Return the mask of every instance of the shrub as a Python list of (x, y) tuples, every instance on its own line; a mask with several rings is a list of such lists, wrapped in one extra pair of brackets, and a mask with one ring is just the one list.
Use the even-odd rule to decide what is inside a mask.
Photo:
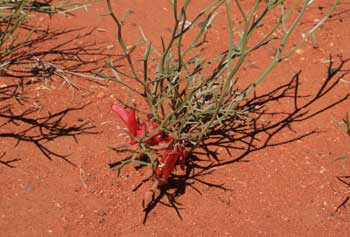
[[(174, 22), (170, 39), (167, 43), (162, 38), (162, 49), (156, 49), (140, 28), (142, 40), (131, 47), (125, 41), (123, 34), (123, 23), (112, 10), (111, 1), (107, 0), (110, 14), (116, 24), (119, 45), (127, 63), (128, 69), (124, 71), (110, 63), (113, 76), (103, 75), (103, 77), (114, 80), (127, 89), (132, 98), (139, 98), (147, 104), (147, 109), (143, 109), (131, 100), (118, 99), (118, 104), (113, 105), (113, 109), (127, 126), (127, 131), (131, 138), (130, 144), (138, 144), (138, 149), (125, 149), (134, 153), (131, 157), (118, 163), (117, 170), (127, 164), (134, 162), (150, 166), (153, 171), (155, 181), (152, 190), (167, 183), (169, 177), (175, 166), (179, 162), (182, 168), (195, 149), (203, 145), (203, 141), (210, 138), (213, 133), (230, 124), (238, 122), (248, 122), (250, 113), (256, 109), (243, 103), (259, 84), (263, 82), (274, 67), (279, 63), (290, 57), (327, 19), (331, 15), (339, 1), (335, 1), (325, 16), (310, 29), (296, 42), (290, 42), (291, 36), (301, 21), (313, 1), (309, 0), (289, 2), (281, 0), (253, 1), (248, 11), (244, 10), (240, 1), (220, 0), (213, 1), (189, 22), (187, 18), (187, 11), (191, 1), (187, 0), (181, 5), (175, 0), (171, 0)], [(205, 57), (200, 47), (218, 11), (222, 6), (226, 13), (229, 37), (226, 51), (211, 58)], [(269, 63), (259, 76), (245, 88), (239, 89), (236, 77), (243, 64), (252, 53), (260, 48), (273, 42), (277, 49)], [(269, 28), (266, 34), (258, 38), (257, 30), (265, 21), (270, 13), (279, 14), (278, 19), (274, 24), (269, 23)], [(200, 22), (200, 28), (189, 45), (183, 46), (183, 37)], [(134, 55), (135, 49), (143, 43), (146, 47), (143, 58), (135, 60)], [(240, 19), (233, 24), (231, 14), (234, 6)], [(150, 65), (155, 65), (155, 71), (150, 71)], [(282, 32), (279, 37), (274, 36), (276, 32)], [(239, 31), (239, 39), (233, 36)], [(147, 160), (141, 159), (146, 154)], [(142, 72), (137, 71), (142, 67)]]

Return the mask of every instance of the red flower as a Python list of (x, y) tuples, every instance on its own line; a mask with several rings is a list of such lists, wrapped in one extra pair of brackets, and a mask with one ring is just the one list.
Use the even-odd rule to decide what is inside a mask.
[(159, 179), (160, 185), (163, 185), (167, 183), (168, 179), (169, 176), (174, 169), (177, 161), (179, 160), (180, 162), (180, 167), (183, 171), (184, 170), (185, 162), (185, 157), (186, 153), (184, 148), (176, 145), (174, 147), (170, 148), (167, 149), (161, 158), (159, 162), (159, 164), (156, 170), (156, 174)]
[(136, 119), (135, 110), (131, 109), (125, 109), (117, 105), (113, 105), (112, 108), (113, 111), (117, 113), (122, 120), (127, 126), (129, 131), (133, 136), (137, 136), (137, 134), (138, 124)]
[[(167, 148), (164, 153), (162, 157), (160, 158), (158, 167), (156, 169), (156, 174), (159, 181), (160, 185), (166, 184), (168, 180), (169, 174), (173, 171), (178, 160), (180, 161), (180, 166), (182, 170), (184, 170), (185, 162), (185, 149), (181, 146), (176, 144)], [(121, 107), (117, 105), (113, 105), (112, 110), (117, 113), (117, 114), (126, 125), (129, 131), (134, 137), (139, 138), (150, 133), (159, 127), (155, 121), (150, 124), (151, 116), (148, 116), (146, 122), (140, 124), (136, 118), (135, 110), (131, 109), (126, 109)], [(151, 146), (155, 146), (168, 144), (175, 139), (171, 136), (166, 134), (160, 130), (143, 142)], [(130, 144), (136, 144), (135, 139), (131, 138)]]
[[(145, 123), (140, 124), (136, 119), (135, 110), (131, 109), (127, 109), (123, 108), (118, 105), (113, 105), (112, 110), (117, 113), (117, 114), (126, 125), (129, 131), (134, 137), (139, 138), (140, 138), (146, 134), (148, 134), (155, 130), (158, 126), (157, 122), (152, 122), (149, 126), (148, 130), (147, 131), (148, 124)], [(165, 136), (164, 132), (162, 131), (158, 131), (153, 135), (145, 140), (144, 142), (147, 144), (152, 146), (165, 144), (170, 142), (174, 139), (170, 136)], [(137, 142), (133, 139), (131, 139), (130, 144), (136, 144)], [(148, 116), (147, 121), (149, 124), (149, 122), (151, 118), (152, 117)]]

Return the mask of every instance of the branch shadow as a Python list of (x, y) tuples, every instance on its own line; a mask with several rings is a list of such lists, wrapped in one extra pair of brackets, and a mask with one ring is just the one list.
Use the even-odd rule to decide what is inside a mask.
[[(350, 176), (336, 176), (337, 180), (347, 187), (350, 191)], [(338, 205), (335, 211), (335, 213), (339, 211), (342, 208), (346, 209), (347, 206), (350, 199), (350, 195), (347, 195), (340, 205)]]
[[(41, 13), (46, 14), (50, 16), (54, 14), (61, 13), (65, 12), (65, 14), (74, 16), (73, 12), (69, 11), (66, 11), (63, 4), (62, 6), (52, 4), (53, 0), (47, 0), (39, 1), (33, 0), (31, 1), (25, 2), (23, 6), (23, 10), (33, 12)], [(16, 8), (21, 3), (18, 1), (6, 1), (6, 7), (4, 7), (4, 10)]]
[(57, 30), (48, 29), (43, 29), (35, 30), (34, 36), (19, 45), (7, 53), (2, 54), (1, 62), (0, 75), (5, 77), (19, 80), (21, 85), (30, 84), (34, 81), (43, 81), (39, 79), (49, 80), (56, 76), (68, 82), (67, 76), (75, 76), (89, 80), (98, 83), (96, 79), (97, 73), (105, 69), (106, 59), (113, 59), (116, 55), (107, 52), (107, 48), (104, 42), (97, 42), (91, 37), (96, 30), (96, 28), (88, 30), (84, 28)]
[(3, 161), (2, 159), (6, 154), (6, 152), (3, 152), (0, 156), (0, 164), (7, 166), (9, 168), (13, 168), (17, 167), (11, 164), (15, 162), (22, 160), (20, 159), (15, 159)]
[[(77, 166), (68, 159), (69, 154), (62, 154), (49, 148), (47, 143), (55, 141), (60, 138), (65, 137), (72, 137), (78, 144), (78, 136), (98, 133), (92, 130), (96, 127), (89, 122), (82, 122), (79, 124), (67, 124), (64, 120), (70, 113), (84, 109), (88, 104), (80, 107), (69, 108), (53, 113), (49, 113), (48, 115), (39, 117), (36, 115), (37, 109), (28, 109), (20, 113), (14, 113), (10, 106), (6, 106), (0, 107), (0, 121), (3, 120), (0, 124), (0, 129), (6, 127), (9, 132), (0, 132), (0, 139), (15, 139), (17, 142), (15, 146), (17, 146), (22, 142), (28, 142), (34, 144), (39, 151), (48, 159), (59, 158), (74, 166)], [(15, 160), (5, 161), (1, 161), (1, 164), (11, 168), (14, 168), (11, 163), (21, 160), (16, 158)], [(3, 158), (6, 153), (4, 152), (0, 157)]]
[[(75, 165), (66, 158), (70, 155), (60, 153), (49, 148), (47, 143), (51, 142), (63, 137), (72, 137), (77, 143), (79, 135), (98, 134), (94, 130), (94, 126), (88, 122), (80, 122), (77, 124), (69, 124), (64, 122), (65, 118), (75, 111), (79, 111), (85, 108), (88, 104), (80, 107), (68, 108), (61, 111), (56, 111), (47, 115), (39, 117), (37, 109), (28, 109), (21, 113), (16, 112), (18, 105), (24, 105), (30, 102), (31, 98), (26, 96), (25, 90), (28, 85), (44, 82), (49, 82), (55, 78), (60, 78), (71, 87), (78, 88), (73, 81), (73, 77), (86, 79), (105, 87), (106, 85), (97, 81), (95, 75), (99, 72), (105, 69), (106, 59), (115, 60), (117, 55), (109, 53), (107, 48), (105, 42), (95, 42), (93, 34), (96, 32), (97, 28), (89, 29), (83, 28), (56, 30), (49, 28), (35, 28), (25, 21), (21, 26), (21, 31), (25, 36), (29, 31), (33, 34), (24, 42), (22, 42), (8, 52), (2, 53), (0, 61), (0, 76), (4, 84), (0, 85), (0, 139), (13, 139), (17, 140), (16, 147), (22, 142), (28, 142), (34, 144), (44, 156), (50, 160), (54, 158), (60, 158), (73, 165)], [(13, 163), (19, 159), (7, 161), (0, 160), (0, 164), (14, 169)], [(0, 152), (1, 159), (7, 154)]]
[[(207, 166), (201, 166), (193, 164), (196, 168), (208, 169), (229, 164), (240, 161), (252, 152), (258, 151), (273, 146), (277, 146), (293, 142), (318, 132), (313, 131), (273, 144), (272, 139), (284, 129), (286, 128), (295, 133), (291, 125), (308, 120), (345, 101), (349, 96), (348, 94), (338, 100), (312, 112), (312, 106), (321, 99), (331, 92), (344, 76), (350, 72), (347, 70), (342, 70), (344, 66), (350, 59), (342, 60), (338, 67), (333, 67), (332, 57), (328, 69), (328, 73), (327, 77), (319, 88), (315, 95), (311, 96), (300, 95), (299, 91), (301, 71), (297, 72), (289, 82), (273, 90), (266, 94), (259, 96), (255, 96), (242, 105), (242, 108), (251, 108), (256, 117), (247, 122), (241, 121), (235, 118), (224, 121), (224, 126), (216, 129), (211, 133), (207, 140), (203, 142), (202, 152), (194, 152), (193, 155), (205, 155), (216, 161), (215, 164), (211, 164)], [(288, 112), (268, 112), (266, 108), (271, 102), (280, 101), (287, 98), (293, 102), (293, 110)], [(243, 150), (244, 152), (233, 159), (223, 162), (219, 160), (217, 151), (211, 148), (223, 147), (231, 156), (230, 149)], [(283, 117), (275, 121), (271, 120), (267, 117), (278, 116)], [(300, 106), (300, 99), (306, 100)], [(233, 142), (239, 144), (233, 145)], [(264, 138), (260, 138), (262, 134)]]
[[(217, 184), (206, 181), (200, 178), (212, 174), (215, 170), (202, 170), (196, 173), (193, 173), (194, 167), (187, 163), (186, 175), (177, 175), (173, 174), (166, 185), (161, 186), (158, 195), (154, 195), (152, 199), (148, 205), (144, 209), (144, 215), (143, 224), (146, 224), (149, 215), (156, 206), (160, 204), (167, 207), (175, 209), (174, 210), (181, 221), (183, 219), (180, 212), (182, 204), (176, 200), (176, 198), (186, 193), (187, 186), (195, 191), (200, 195), (203, 195), (199, 188), (194, 185), (196, 182), (207, 186), (211, 188), (217, 188), (224, 191), (229, 191), (230, 189), (224, 187), (224, 184)], [(135, 191), (144, 183), (151, 179), (151, 177), (142, 181), (137, 187), (132, 190)], [(166, 198), (167, 201), (162, 200)]]
[[(161, 188), (159, 194), (155, 196), (149, 206), (144, 209), (144, 223), (146, 223), (149, 213), (159, 204), (174, 208), (179, 218), (182, 219), (180, 212), (181, 203), (176, 202), (176, 198), (184, 194), (188, 186), (200, 194), (202, 193), (195, 185), (199, 183), (210, 188), (215, 188), (227, 191), (223, 184), (217, 184), (205, 181), (204, 177), (213, 173), (215, 168), (233, 164), (239, 162), (250, 162), (245, 160), (251, 153), (259, 151), (269, 147), (279, 146), (294, 142), (320, 132), (315, 130), (298, 135), (293, 129), (292, 125), (304, 122), (326, 111), (343, 102), (349, 98), (348, 94), (337, 100), (320, 108), (314, 104), (331, 93), (345, 75), (349, 73), (350, 71), (344, 69), (345, 64), (350, 61), (350, 59), (343, 60), (341, 57), (339, 66), (334, 65), (331, 55), (328, 67), (327, 76), (314, 95), (300, 95), (300, 79), (302, 72), (300, 71), (295, 74), (289, 82), (274, 89), (269, 92), (259, 96), (255, 95), (240, 106), (243, 108), (250, 108), (252, 112), (255, 116), (249, 119), (245, 118), (242, 119), (235, 117), (223, 121), (223, 126), (217, 127), (203, 142), (201, 146), (191, 154), (186, 160), (186, 172), (182, 175), (177, 175), (173, 174), (169, 179), (169, 183)], [(283, 100), (288, 100), (292, 102), (292, 111), (270, 112), (267, 107), (273, 105), (274, 102), (280, 102)], [(296, 134), (295, 136), (279, 142), (274, 142), (273, 139), (286, 129)], [(223, 154), (218, 152), (219, 148), (224, 149), (231, 158), (221, 159), (218, 156)], [(152, 177), (142, 181), (135, 189), (134, 192), (144, 183)], [(166, 196), (168, 203), (163, 200)]]

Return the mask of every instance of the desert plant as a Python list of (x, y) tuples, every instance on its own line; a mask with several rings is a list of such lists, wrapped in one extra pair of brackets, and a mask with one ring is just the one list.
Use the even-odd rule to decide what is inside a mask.
[[(331, 15), (339, 1), (335, 1), (326, 15), (311, 28), (303, 34), (297, 42), (290, 42), (290, 37), (295, 31), (313, 1), (307, 0), (298, 0), (291, 2), (280, 0), (254, 1), (248, 10), (244, 10), (241, 1), (221, 0), (213, 1), (196, 16), (190, 20), (187, 17), (187, 10), (191, 1), (187, 0), (181, 5), (175, 0), (171, 1), (174, 20), (171, 36), (167, 43), (161, 38), (162, 48), (158, 50), (140, 29), (141, 40), (131, 47), (125, 40), (123, 36), (123, 20), (117, 17), (112, 8), (111, 1), (107, 0), (109, 12), (117, 27), (117, 39), (129, 70), (123, 71), (111, 62), (110, 65), (113, 75), (99, 75), (105, 78), (114, 80), (129, 91), (131, 98), (139, 98), (145, 102), (147, 109), (142, 109), (131, 100), (124, 100), (118, 99), (118, 104), (113, 105), (113, 109), (127, 126), (127, 132), (131, 138), (131, 144), (137, 144), (139, 148), (115, 149), (119, 151), (127, 151), (132, 152), (132, 156), (118, 163), (117, 170), (125, 165), (133, 162), (151, 166), (155, 178), (154, 189), (167, 183), (169, 176), (178, 161), (183, 169), (186, 160), (195, 149), (203, 145), (203, 141), (210, 138), (213, 133), (233, 123), (249, 121), (249, 115), (256, 109), (243, 103), (259, 84), (263, 82), (274, 67), (279, 63), (290, 57), (327, 19)], [(210, 26), (213, 22), (219, 8), (225, 8), (229, 37), (226, 51), (212, 58), (205, 58), (201, 47)], [(253, 52), (271, 43), (276, 46), (276, 50), (271, 61), (257, 78), (245, 88), (239, 89), (237, 78), (237, 74), (247, 59)], [(269, 29), (264, 35), (257, 39), (256, 31), (265, 21), (270, 12), (279, 13), (278, 19), (273, 24), (269, 23)], [(200, 25), (196, 35), (188, 45), (183, 45), (183, 38), (195, 25)], [(144, 44), (146, 48), (142, 59), (135, 60), (135, 50), (140, 44)], [(232, 17), (233, 7), (239, 19), (233, 23)], [(136, 113), (143, 116), (143, 122), (136, 117)], [(150, 64), (156, 65), (155, 71), (150, 70)], [(239, 32), (239, 38), (235, 37), (235, 32)], [(147, 155), (147, 160), (140, 158)], [(143, 68), (140, 74), (138, 68)]]
[(339, 128), (340, 127), (349, 137), (350, 135), (350, 120), (349, 113), (346, 113), (344, 120), (343, 118), (342, 121), (338, 121), (336, 122)]
[[(336, 121), (334, 120), (337, 126), (346, 134), (350, 137), (350, 126), (349, 113), (346, 113), (345, 117), (340, 121)], [(350, 158), (347, 156), (342, 156), (335, 159), (336, 160), (344, 160)]]
[(1, 60), (10, 54), (16, 49), (25, 44), (36, 30), (26, 24), (33, 18), (33, 12), (38, 12), (52, 15), (53, 14), (66, 14), (70, 12), (87, 6), (87, 3), (71, 2), (67, 2), (55, 5), (49, 5), (51, 1), (41, 2), (30, 0), (7, 0), (3, 1), (0, 1), (0, 71), (6, 70), (8, 65), (12, 62), (5, 60), (6, 61)]
[[(336, 121), (336, 123), (350, 138), (350, 124), (349, 115), (350, 114), (346, 113), (345, 118), (340, 121)], [(337, 180), (346, 185), (349, 189), (348, 194), (350, 190), (350, 180), (349, 182), (350, 176), (348, 175), (346, 176), (336, 176)], [(342, 207), (346, 208), (346, 206), (348, 203), (350, 199), (350, 195), (347, 195), (340, 205), (336, 208), (336, 212)], [(341, 156), (336, 159), (336, 161), (339, 160), (346, 160), (350, 158), (347, 156)]]

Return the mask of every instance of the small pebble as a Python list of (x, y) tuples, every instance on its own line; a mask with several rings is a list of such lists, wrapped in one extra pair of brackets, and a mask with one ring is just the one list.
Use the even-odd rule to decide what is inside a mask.
[(24, 188), (23, 186), (25, 192), (28, 193), (32, 193), (34, 190), (33, 186), (29, 183), (25, 185), (24, 184)]
[(105, 216), (107, 214), (103, 209), (99, 209), (97, 213), (99, 216)]
[(323, 167), (320, 168), (320, 173), (322, 174), (327, 170)]
[(106, 32), (107, 30), (103, 28), (97, 28), (97, 31), (100, 32)]
[(300, 55), (304, 53), (305, 52), (301, 49), (297, 49), (295, 52)]
[(100, 93), (97, 93), (96, 97), (99, 98), (103, 98), (107, 95), (103, 92), (98, 92)]

